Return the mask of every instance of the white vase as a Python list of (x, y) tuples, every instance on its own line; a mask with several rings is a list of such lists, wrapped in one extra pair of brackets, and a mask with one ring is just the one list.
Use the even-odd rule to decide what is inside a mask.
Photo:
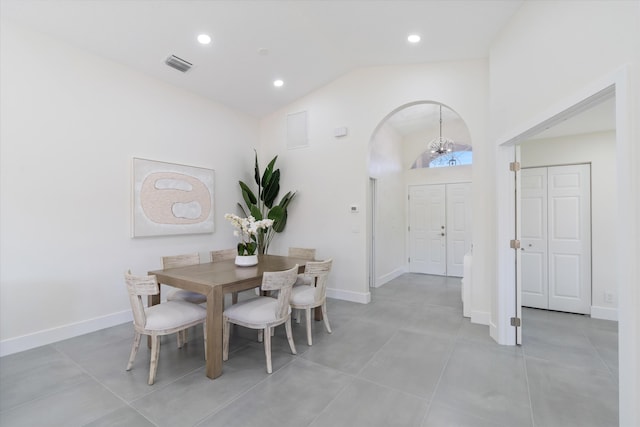
[(258, 259), (257, 255), (237, 255), (235, 259), (235, 264), (238, 266), (244, 267), (253, 266), (257, 265), (258, 261)]

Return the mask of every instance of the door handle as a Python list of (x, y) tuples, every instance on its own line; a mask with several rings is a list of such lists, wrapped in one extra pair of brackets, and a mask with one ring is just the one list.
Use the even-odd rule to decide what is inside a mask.
[(445, 236), (445, 233), (443, 232), (442, 231), (441, 236)]

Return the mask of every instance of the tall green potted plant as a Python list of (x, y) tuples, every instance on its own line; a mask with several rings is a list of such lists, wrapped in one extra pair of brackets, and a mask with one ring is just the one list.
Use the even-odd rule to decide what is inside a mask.
[(260, 229), (257, 235), (258, 249), (258, 253), (263, 254), (267, 253), (270, 244), (275, 234), (282, 232), (285, 228), (288, 214), (287, 209), (289, 205), (295, 196), (296, 192), (289, 191), (280, 199), (279, 203), (275, 203), (280, 190), (280, 169), (273, 169), (278, 156), (276, 156), (272, 159), (262, 174), (260, 172), (257, 154), (256, 151), (255, 157), (254, 178), (258, 188), (258, 193), (257, 197), (247, 184), (239, 180), (243, 198), (249, 213), (248, 215), (244, 208), (239, 202), (238, 205), (246, 217), (253, 216), (256, 220), (269, 219), (273, 220), (273, 225), (266, 229)]

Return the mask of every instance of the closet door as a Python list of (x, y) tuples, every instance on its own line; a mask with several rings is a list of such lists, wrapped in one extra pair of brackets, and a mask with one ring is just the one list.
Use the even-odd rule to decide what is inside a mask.
[(521, 170), (521, 228), (522, 306), (548, 309), (548, 262), (547, 239), (547, 167), (541, 168), (529, 168)]
[(590, 165), (583, 164), (567, 166), (548, 167), (548, 208), (549, 280), (549, 309), (554, 310), (586, 314), (590, 313), (591, 297), (591, 257), (590, 172)]
[(522, 169), (521, 222), (522, 300), (522, 306), (585, 314), (590, 313), (591, 299), (591, 253), (590, 164), (574, 165)]

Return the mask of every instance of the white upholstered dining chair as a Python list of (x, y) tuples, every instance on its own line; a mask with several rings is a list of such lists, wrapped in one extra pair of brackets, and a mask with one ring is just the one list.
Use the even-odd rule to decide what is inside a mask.
[[(326, 288), (328, 275), (332, 266), (332, 259), (324, 261), (310, 261), (306, 263), (303, 282), (292, 289), (290, 300), (291, 308), (298, 310), (304, 310), (306, 321), (306, 329), (308, 345), (312, 346), (312, 340), (311, 327), (312, 323), (311, 314), (311, 309), (321, 307), (325, 327), (328, 333), (332, 333), (327, 315), (326, 304)], [(299, 324), (299, 311), (296, 320)]]
[[(309, 261), (314, 261), (316, 254), (316, 248), (289, 247), (288, 252), (288, 256), (291, 257), (300, 258)], [(310, 283), (308, 279), (303, 274), (299, 274), (294, 286), (302, 285), (304, 284), (309, 285)]]
[[(162, 268), (167, 269), (195, 265), (200, 263), (200, 258), (199, 253), (193, 253), (189, 254), (162, 257)], [(196, 304), (206, 303), (206, 296), (196, 292), (173, 288), (167, 297), (167, 301), (184, 301)]]
[(292, 353), (297, 355), (292, 336), (290, 298), (292, 287), (299, 272), (297, 263), (292, 269), (276, 272), (264, 272), (261, 287), (263, 291), (273, 291), (278, 290), (278, 297), (274, 298), (263, 296), (259, 296), (236, 304), (223, 311), (223, 360), (228, 360), (230, 332), (232, 324), (259, 330), (259, 340), (263, 340), (266, 359), (267, 372), (272, 374), (271, 349), (271, 329), (279, 325), (285, 324), (287, 338)]
[[(210, 262), (216, 262), (235, 259), (237, 255), (237, 248), (232, 248), (230, 249), (214, 250), (210, 251)], [(236, 304), (238, 300), (238, 292), (232, 292), (232, 304)]]
[(145, 308), (142, 301), (143, 296), (157, 295), (159, 291), (158, 283), (155, 276), (134, 276), (129, 270), (125, 275), (125, 280), (133, 313), (135, 335), (133, 344), (126, 370), (131, 370), (139, 347), (142, 335), (147, 335), (151, 337), (151, 343), (150, 364), (148, 384), (154, 384), (157, 369), (160, 347), (160, 336), (177, 333), (178, 337), (178, 347), (181, 348), (186, 342), (186, 333), (181, 340), (180, 335), (189, 327), (202, 324), (205, 331), (205, 355), (206, 353), (206, 309), (198, 305), (183, 301), (170, 301)]
[(289, 247), (288, 252), (288, 256), (291, 257), (299, 258), (307, 260), (314, 260), (316, 255), (316, 249), (312, 248)]

